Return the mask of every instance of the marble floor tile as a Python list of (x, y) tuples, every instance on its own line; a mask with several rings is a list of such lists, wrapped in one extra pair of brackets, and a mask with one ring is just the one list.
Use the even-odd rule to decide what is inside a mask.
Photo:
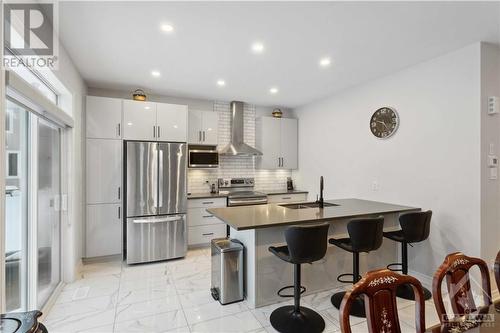
[(114, 324), (107, 324), (109, 325), (105, 325), (91, 328), (79, 330), (75, 332), (77, 333), (113, 333), (114, 328)]
[(76, 314), (55, 318), (51, 316), (51, 312), (43, 323), (47, 328), (49, 333), (71, 333), (107, 325), (113, 325), (115, 316), (115, 308), (104, 311), (96, 311)]
[(169, 312), (157, 314), (136, 319), (115, 323), (114, 331), (122, 333), (131, 332), (151, 333), (162, 332), (178, 328), (188, 326), (181, 310), (175, 310)]
[(217, 302), (213, 302), (202, 305), (184, 309), (185, 316), (188, 323), (190, 325), (208, 320), (238, 313), (249, 310), (242, 302), (238, 303), (230, 304), (222, 306)]
[(155, 287), (145, 289), (133, 290), (120, 290), (118, 297), (118, 305), (122, 305), (135, 303), (158, 299), (162, 298), (166, 298), (170, 296), (176, 295), (176, 288), (172, 285), (167, 285), (163, 286)]
[(91, 298), (95, 297), (106, 296), (112, 296), (116, 297), (118, 293), (119, 285), (114, 283), (112, 286), (106, 287), (101, 287), (97, 285), (79, 287), (75, 289), (63, 290), (58, 297), (56, 301), (56, 304), (64, 303), (82, 300)]
[(178, 310), (182, 307), (178, 299), (177, 295), (171, 295), (171, 296), (164, 298), (149, 300), (142, 302), (120, 305), (117, 307), (116, 312), (115, 321), (118, 322), (130, 320), (139, 318), (160, 313), (168, 312), (174, 310)]
[(201, 322), (190, 326), (191, 332), (194, 333), (207, 333), (222, 332), (226, 333), (239, 332), (251, 332), (262, 328), (261, 324), (257, 320), (250, 311), (246, 311), (235, 314), (223, 317)]
[[(211, 259), (209, 248), (189, 250), (186, 258), (149, 264), (128, 266), (120, 261), (104, 263), (85, 264), (82, 278), (70, 284), (65, 285), (56, 302), (43, 321), (51, 333), (58, 333), (165, 332), (188, 333), (196, 332), (227, 333), (237, 332), (260, 333), (277, 332), (270, 326), (269, 317), (273, 310), (281, 306), (293, 304), (293, 299), (286, 299), (282, 302), (255, 309), (249, 309), (246, 301), (223, 306), (212, 298), (210, 292), (211, 277), (210, 272)], [(328, 290), (301, 297), (301, 305), (317, 311), (325, 320), (325, 333), (340, 332), (339, 311), (330, 304), (331, 295), (338, 290)], [(414, 332), (414, 302), (398, 299), (397, 304), (399, 312), (402, 333)], [(367, 333), (368, 329), (364, 318), (350, 317), (353, 333)], [(438, 322), (433, 302), (426, 301), (426, 318), (427, 326)]]
[(55, 304), (50, 311), (47, 317), (48, 320), (67, 317), (69, 316), (95, 312), (96, 311), (104, 311), (114, 309), (116, 302), (116, 297), (112, 296), (103, 296), (101, 297), (97, 297), (76, 301), (65, 303)]
[(178, 296), (183, 308), (185, 309), (194, 307), (199, 306), (210, 303), (218, 303), (217, 301), (213, 299), (209, 290), (200, 290), (202, 291), (191, 292), (193, 293), (179, 294), (179, 296)]
[(82, 278), (75, 281), (71, 283), (66, 284), (63, 289), (64, 291), (76, 289), (82, 287), (90, 287), (95, 286), (101, 288), (111, 288), (118, 287), (120, 283), (120, 275), (108, 275), (104, 276), (100, 276), (89, 278)]

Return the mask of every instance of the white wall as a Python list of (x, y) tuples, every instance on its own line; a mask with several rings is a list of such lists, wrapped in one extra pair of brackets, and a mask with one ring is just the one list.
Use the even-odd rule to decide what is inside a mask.
[(490, 153), (490, 144), (493, 144), (493, 155), (500, 155), (500, 114), (492, 115), (487, 114), (488, 104), (488, 96), (500, 96), (500, 51), (497, 45), (483, 43), (481, 46), (481, 236), (481, 257), (489, 263), (493, 263), (496, 255), (500, 248), (500, 203), (500, 193), (499, 180), (490, 180), (490, 169), (488, 166), (488, 156)]
[[(440, 57), (417, 65), (385, 77), (350, 89), (331, 97), (297, 109), (295, 113), (299, 119), (299, 170), (293, 173), (299, 187), (310, 191), (312, 196), (318, 191), (318, 181), (321, 174), (325, 177), (325, 197), (330, 199), (337, 198), (354, 197), (409, 205), (434, 210), (430, 239), (409, 250), (410, 269), (431, 277), (448, 253), (459, 250), (473, 256), (480, 255), (480, 109), (480, 44), (477, 43)], [(375, 138), (369, 130), (370, 117), (375, 110), (383, 106), (391, 106), (398, 111), (401, 123), (398, 131), (393, 137), (383, 140)], [(379, 191), (372, 191), (372, 181), (379, 182)]]
[(84, 114), (84, 97), (86, 96), (87, 88), (83, 80), (63, 46), (59, 46), (59, 69), (53, 72), (59, 81), (68, 89), (70, 96), (63, 96), (65, 104), (69, 99), (72, 107), (71, 113), (74, 121), (74, 127), (70, 129), (65, 138), (69, 152), (66, 169), (63, 165), (63, 171), (67, 172), (68, 182), (67, 186), (68, 192), (68, 212), (63, 218), (62, 222), (63, 244), (62, 248), (63, 262), (63, 281), (70, 282), (78, 277), (78, 268), (81, 263), (82, 253), (82, 245), (83, 225), (85, 218), (84, 197), (84, 171), (83, 166), (85, 165), (84, 154), (84, 143), (83, 136), (85, 131)]

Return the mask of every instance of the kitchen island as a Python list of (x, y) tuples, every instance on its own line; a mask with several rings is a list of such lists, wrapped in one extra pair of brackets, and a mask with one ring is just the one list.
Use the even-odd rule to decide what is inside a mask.
[[(347, 224), (352, 218), (384, 216), (384, 228), (393, 228), (399, 225), (398, 218), (401, 213), (421, 210), (418, 208), (358, 199), (339, 199), (337, 200), (325, 200), (325, 208), (302, 208), (294, 206), (275, 204), (208, 209), (207, 211), (218, 218), (230, 227), (230, 236), (241, 241), (245, 247), (245, 294), (249, 306), (253, 308), (262, 306), (285, 300), (276, 294), (278, 290), (284, 286), (293, 285), (293, 266), (277, 258), (268, 251), (269, 246), (278, 246), (286, 244), (284, 236), (284, 232), (287, 226), (301, 224), (311, 224), (323, 222), (330, 222), (329, 237), (347, 237)], [(306, 288), (306, 294), (314, 293), (324, 290), (332, 290), (345, 284), (339, 283), (336, 279), (339, 274), (352, 272), (352, 254), (333, 246), (329, 246), (324, 259), (309, 265), (302, 265), (302, 283)], [(360, 255), (360, 268), (363, 273), (369, 270), (386, 267), (390, 263), (398, 261), (399, 255), (399, 249), (395, 242), (385, 241), (380, 249), (371, 253)]]

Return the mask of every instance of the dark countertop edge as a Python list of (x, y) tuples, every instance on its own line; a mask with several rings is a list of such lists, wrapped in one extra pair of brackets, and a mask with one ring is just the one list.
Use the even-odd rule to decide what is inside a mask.
[(405, 212), (416, 211), (420, 211), (422, 208), (412, 207), (408, 207), (408, 208), (396, 210), (383, 211), (375, 213), (363, 214), (357, 214), (347, 215), (340, 217), (318, 218), (319, 219), (310, 220), (294, 221), (282, 222), (280, 223), (278, 222), (266, 225), (253, 226), (243, 227), (236, 227), (231, 224), (227, 221), (220, 217), (210, 211), (212, 209), (207, 209), (208, 212), (214, 215), (219, 219), (229, 226), (237, 231), (241, 231), (270, 228), (301, 224), (318, 223), (339, 220), (354, 217), (371, 216), (376, 215), (396, 213)]
[(291, 194), (298, 194), (309, 193), (308, 191), (300, 190), (295, 190), (289, 191), (285, 190), (279, 191), (280, 190), (276, 191), (260, 191), (268, 195), (274, 195)]
[(206, 193), (192, 193), (187, 196), (187, 199), (197, 199), (216, 198), (226, 198), (227, 196), (227, 194), (222, 194), (218, 193), (214, 194)]

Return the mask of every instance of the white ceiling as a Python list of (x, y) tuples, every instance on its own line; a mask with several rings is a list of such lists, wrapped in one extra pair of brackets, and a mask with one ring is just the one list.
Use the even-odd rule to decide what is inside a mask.
[[(130, 2), (60, 2), (60, 33), (62, 42), (89, 86), (99, 88), (123, 89), (132, 90), (140, 86), (150, 93), (165, 95), (227, 100), (241, 100), (261, 105), (299, 106), (359, 83), (387, 74), (478, 41), (497, 43), (500, 39), (500, 3), (432, 2), (312, 2), (255, 2), (251, 3), (219, 2), (215, 3), (143, 2)], [(261, 41), (266, 48), (259, 56), (250, 52), (253, 41)], [(330, 56), (333, 64), (328, 68), (320, 68), (318, 62), (322, 56)], [(171, 35), (160, 31), (160, 25), (165, 22), (171, 23), (175, 30)], [(279, 92), (272, 96), (268, 90), (273, 86), (279, 87)], [(160, 70), (160, 78), (152, 78), (151, 70)], [(227, 85), (221, 88), (215, 84), (222, 77)]]

